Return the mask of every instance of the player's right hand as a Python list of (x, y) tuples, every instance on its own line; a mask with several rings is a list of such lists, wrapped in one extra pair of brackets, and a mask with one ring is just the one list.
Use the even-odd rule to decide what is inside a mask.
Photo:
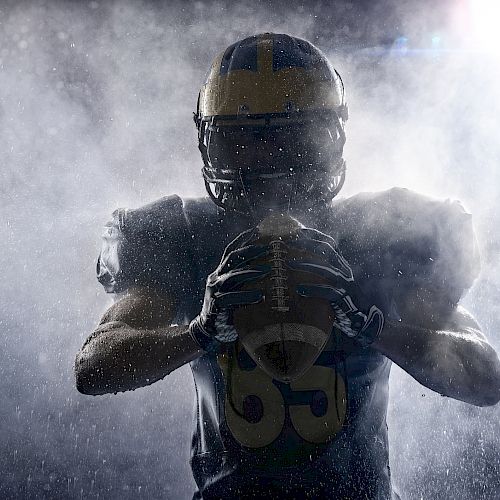
[(384, 313), (367, 298), (354, 278), (352, 270), (348, 263), (340, 253), (335, 241), (332, 237), (317, 230), (308, 228), (302, 228), (299, 233), (297, 239), (290, 244), (317, 255), (329, 263), (325, 265), (308, 262), (287, 262), (290, 268), (321, 277), (326, 282), (322, 284), (301, 284), (297, 286), (296, 290), (299, 295), (306, 298), (326, 300), (330, 303), (335, 313), (335, 327), (348, 337), (354, 339), (361, 347), (366, 347), (375, 341), (381, 333), (384, 326)]
[(216, 269), (207, 278), (202, 309), (198, 316), (190, 323), (189, 328), (192, 338), (207, 352), (218, 350), (219, 345), (237, 340), (237, 334), (232, 321), (232, 311), (236, 308), (247, 305), (256, 304), (264, 299), (263, 292), (259, 290), (241, 290), (242, 286), (249, 281), (261, 279), (271, 272), (271, 267), (264, 265), (250, 265), (251, 262), (269, 252), (268, 246), (250, 244), (256, 237), (255, 229), (251, 229), (242, 233), (237, 237), (226, 247), (220, 263)]

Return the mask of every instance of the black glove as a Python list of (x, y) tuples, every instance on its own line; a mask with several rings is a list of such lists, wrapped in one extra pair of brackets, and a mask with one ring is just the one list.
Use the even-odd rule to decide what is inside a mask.
[(368, 346), (378, 338), (384, 326), (384, 316), (381, 310), (367, 300), (362, 291), (354, 279), (352, 271), (348, 263), (338, 251), (335, 240), (329, 236), (316, 230), (305, 228), (299, 230), (298, 238), (289, 244), (311, 252), (325, 259), (330, 264), (326, 266), (314, 263), (291, 261), (287, 263), (290, 268), (299, 270), (317, 275), (327, 280), (332, 284), (302, 284), (297, 286), (297, 293), (304, 297), (325, 299), (329, 301), (335, 313), (335, 320), (334, 327), (338, 328), (344, 335), (355, 340), (362, 347)]
[(237, 339), (237, 333), (232, 322), (232, 311), (238, 307), (258, 303), (264, 299), (263, 292), (259, 290), (252, 290), (242, 291), (241, 287), (246, 282), (263, 278), (271, 271), (271, 266), (257, 265), (250, 267), (248, 263), (269, 252), (268, 246), (249, 244), (256, 237), (255, 228), (242, 233), (226, 247), (220, 263), (214, 272), (209, 275), (207, 279), (203, 304), (201, 312), (189, 325), (189, 331), (194, 340), (207, 352), (217, 351), (222, 344), (232, 342)]

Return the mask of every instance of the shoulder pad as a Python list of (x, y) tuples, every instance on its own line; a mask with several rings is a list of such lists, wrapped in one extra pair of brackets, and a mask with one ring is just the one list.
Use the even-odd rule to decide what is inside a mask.
[(184, 212), (189, 225), (194, 228), (207, 226), (211, 226), (215, 220), (222, 216), (214, 202), (208, 197), (203, 197), (199, 198), (188, 198), (184, 199)]
[(346, 199), (335, 200), (333, 204), (332, 234), (336, 234), (340, 248), (345, 250), (347, 259), (351, 258), (365, 277), (383, 279), (387, 287), (403, 295), (414, 293), (417, 288), (437, 290), (445, 303), (456, 304), (466, 289), (471, 286), (479, 271), (479, 257), (471, 217), (458, 201), (441, 201), (401, 188), (394, 188), (386, 191), (373, 193), (362, 193)]
[(176, 195), (171, 195), (136, 209), (118, 209), (113, 212), (113, 218), (105, 225), (101, 252), (97, 264), (97, 278), (107, 292), (121, 292), (134, 285), (149, 286), (164, 290), (168, 290), (183, 285), (192, 269), (189, 243), (188, 228), (184, 212), (182, 199)]

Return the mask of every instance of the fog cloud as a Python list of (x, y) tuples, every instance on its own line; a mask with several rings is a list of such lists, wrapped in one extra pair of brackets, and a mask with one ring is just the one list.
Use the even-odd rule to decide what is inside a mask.
[[(0, 8), (0, 147), (1, 267), (0, 344), (2, 351), (0, 490), (1, 497), (48, 498), (190, 498), (193, 488), (188, 462), (193, 394), (190, 371), (186, 366), (155, 385), (131, 393), (94, 398), (77, 394), (71, 368), (74, 355), (110, 301), (93, 276), (102, 225), (116, 206), (135, 207), (171, 192), (184, 196), (204, 195), (192, 116), (199, 88), (211, 59), (233, 41), (261, 31), (283, 32), (307, 38), (325, 51), (344, 78), (351, 115), (347, 129), (348, 176), (342, 195), (401, 186), (440, 198), (458, 198), (473, 213), (484, 264), (481, 278), (463, 301), (479, 319), (490, 341), (499, 348), (498, 200), (500, 145), (496, 134), (500, 105), (500, 66), (497, 56), (479, 48), (467, 49), (453, 24), (453, 9), (462, 2), (443, 2), (437, 9), (433, 2), (312, 2), (301, 7), (288, 2), (184, 2), (172, 3), (119, 1), (99, 2), (3, 2)], [(404, 498), (496, 498), (500, 495), (499, 408), (477, 408), (433, 394), (396, 367), (392, 375), (389, 417), (392, 475)]]

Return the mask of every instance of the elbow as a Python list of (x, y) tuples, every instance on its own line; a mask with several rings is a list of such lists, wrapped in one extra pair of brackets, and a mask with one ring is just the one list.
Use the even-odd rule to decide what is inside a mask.
[(85, 395), (98, 395), (95, 391), (92, 383), (90, 383), (89, 378), (86, 373), (79, 369), (75, 369), (75, 382), (77, 391)]
[(75, 371), (75, 376), (76, 388), (79, 393), (86, 395), (97, 395), (93, 389), (95, 388), (88, 382), (88, 378), (80, 371)]
[(483, 384), (481, 388), (478, 392), (478, 402), (473, 404), (477, 406), (485, 407), (488, 406), (493, 406), (497, 405), (500, 401), (500, 369), (498, 369), (494, 376), (489, 379), (487, 383)]
[(476, 374), (474, 388), (474, 400), (472, 404), (482, 407), (490, 406), (494, 406), (500, 402), (500, 363), (495, 352), (491, 348), (491, 353), (488, 359), (484, 359), (482, 365), (482, 369)]
[(479, 407), (487, 407), (494, 406), (500, 402), (500, 385), (498, 382), (495, 386), (483, 387), (483, 388), (476, 390), (474, 394), (470, 397), (468, 401), (464, 399), (464, 401)]
[(500, 400), (500, 391), (496, 391), (498, 392), (496, 394), (483, 396), (478, 402), (474, 403), (477, 406), (482, 407), (495, 406)]
[(106, 338), (106, 331), (102, 328), (93, 332), (88, 338), (81, 349), (76, 356), (74, 365), (75, 383), (77, 391), (85, 395), (102, 395), (117, 392), (122, 389), (114, 389), (113, 384), (114, 380), (113, 375), (114, 361), (113, 356), (109, 356), (108, 340)]
[(95, 367), (88, 355), (84, 351), (80, 351), (76, 356), (74, 368), (76, 389), (82, 394), (87, 395), (93, 395), (93, 396), (106, 394), (112, 392), (109, 388), (103, 387), (100, 382), (99, 369)]
[(95, 395), (94, 387), (91, 381), (93, 377), (88, 369), (85, 365), (87, 364), (84, 360), (85, 355), (81, 352), (79, 352), (76, 357), (74, 366), (75, 382), (77, 391), (85, 395)]
[(495, 352), (491, 350), (483, 351), (479, 355), (472, 358), (470, 356), (464, 357), (459, 353), (454, 356), (449, 356), (454, 362), (447, 364), (447, 369), (442, 371), (437, 360), (432, 363), (434, 370), (429, 377), (429, 372), (420, 380), (423, 384), (444, 396), (453, 398), (478, 407), (494, 406), (500, 402), (500, 363)]
[(103, 356), (101, 352), (93, 349), (92, 345), (88, 344), (76, 355), (74, 368), (76, 388), (81, 394), (95, 396), (99, 395), (112, 394), (133, 390), (144, 385), (151, 383), (148, 378), (147, 383), (140, 383), (135, 375), (135, 370), (117, 363), (113, 356)]
[(500, 402), (500, 388), (494, 389), (490, 387), (479, 387), (477, 386), (469, 391), (459, 390), (461, 391), (451, 390), (441, 390), (437, 391), (443, 396), (448, 397), (479, 407), (485, 407), (494, 406)]

